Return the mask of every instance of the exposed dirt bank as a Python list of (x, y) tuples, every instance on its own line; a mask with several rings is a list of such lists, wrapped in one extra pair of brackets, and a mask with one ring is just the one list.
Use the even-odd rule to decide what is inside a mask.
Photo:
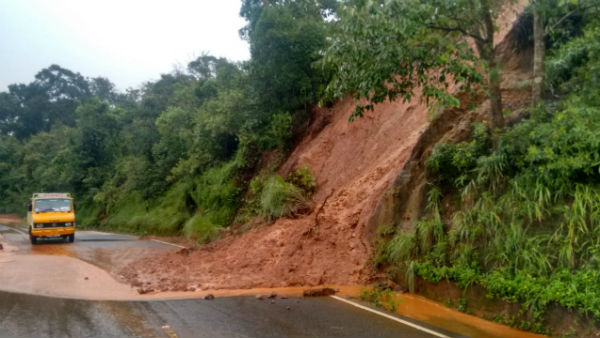
[(346, 120), (354, 107), (354, 101), (347, 99), (331, 108), (317, 111), (312, 134), (299, 145), (281, 169), (282, 175), (301, 165), (308, 165), (317, 180), (318, 189), (314, 199), (315, 207), (310, 215), (296, 219), (280, 219), (273, 224), (260, 227), (242, 235), (231, 235), (216, 242), (193, 250), (153, 257), (145, 257), (138, 263), (131, 264), (121, 272), (133, 283), (160, 290), (183, 290), (190, 287), (203, 289), (216, 288), (241, 288), (333, 284), (360, 284), (368, 282), (373, 275), (370, 262), (372, 229), (366, 227), (366, 223), (381, 194), (390, 187), (397, 173), (408, 157), (414, 144), (428, 123), (426, 107), (417, 103), (404, 104), (399, 102), (382, 104), (364, 118), (351, 123)]

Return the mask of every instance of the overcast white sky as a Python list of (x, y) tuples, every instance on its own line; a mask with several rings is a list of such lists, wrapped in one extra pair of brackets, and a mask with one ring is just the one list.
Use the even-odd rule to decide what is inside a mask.
[(110, 79), (121, 90), (131, 87), (137, 87), (145, 81), (158, 79), (161, 73), (168, 73), (177, 65), (184, 66), (205, 51), (213, 55), (236, 61), (249, 59), (249, 48), (246, 42), (239, 38), (238, 31), (246, 23), (239, 16), (241, 0), (19, 0), (0, 0), (0, 91), (5, 91), (10, 83), (30, 83), (38, 71), (54, 63), (88, 77), (104, 76)]

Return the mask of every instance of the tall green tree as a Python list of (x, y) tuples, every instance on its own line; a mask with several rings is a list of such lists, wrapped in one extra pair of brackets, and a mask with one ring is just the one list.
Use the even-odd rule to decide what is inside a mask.
[(328, 30), (325, 15), (331, 12), (332, 3), (306, 0), (264, 2), (255, 0), (245, 0), (242, 4), (241, 15), (249, 21), (240, 33), (250, 44), (252, 58), (248, 65), (250, 87), (260, 106), (257, 113), (262, 114), (267, 121), (275, 113), (293, 113), (298, 110), (309, 111), (308, 107), (317, 101), (319, 89), (326, 81), (322, 73), (311, 65), (320, 58), (318, 52), (324, 48)]
[(600, 8), (600, 2), (592, 0), (531, 0), (531, 10), (533, 14), (533, 31), (534, 53), (532, 77), (532, 102), (534, 105), (541, 102), (544, 89), (545, 75), (546, 40), (549, 34), (563, 26), (568, 19), (578, 15), (592, 15), (592, 9), (596, 14)]
[(72, 152), (69, 159), (73, 186), (77, 191), (81, 193), (85, 190), (99, 188), (109, 176), (117, 153), (118, 139), (116, 138), (119, 128), (116, 117), (108, 104), (97, 99), (94, 99), (89, 102), (78, 107), (76, 112), (77, 116), (77, 120), (71, 141)]
[[(394, 100), (399, 97), (410, 101), (418, 88), (426, 101), (447, 105), (457, 105), (458, 101), (448, 87), (453, 82), (468, 90), (472, 83), (484, 80), (491, 100), (490, 121), (493, 128), (502, 128), (504, 124), (500, 86), (500, 72), (494, 45), (495, 21), (501, 8), (507, 2), (496, 0), (460, 0), (456, 1), (436, 0), (419, 1), (415, 0), (358, 0), (349, 2), (339, 10), (338, 34), (332, 39), (325, 56), (325, 64), (332, 65), (338, 70), (330, 86), (331, 92), (339, 98), (349, 93), (358, 98), (366, 98), (369, 104), (359, 105), (353, 117), (362, 114), (365, 109), (372, 110), (374, 105), (387, 99)], [(473, 40), (477, 52), (475, 56), (468, 43)], [(477, 66), (483, 67), (485, 74), (483, 78), (477, 72)], [(483, 61), (474, 66), (476, 60)]]
[(14, 84), (9, 86), (9, 93), (2, 93), (0, 113), (0, 122), (3, 132), (14, 135), (20, 139), (26, 138), (41, 131), (48, 131), (56, 124), (61, 124), (73, 127), (75, 123), (75, 111), (79, 100), (83, 102), (91, 98), (91, 93), (88, 82), (82, 75), (56, 65), (52, 65), (37, 73), (34, 81), (28, 84)]

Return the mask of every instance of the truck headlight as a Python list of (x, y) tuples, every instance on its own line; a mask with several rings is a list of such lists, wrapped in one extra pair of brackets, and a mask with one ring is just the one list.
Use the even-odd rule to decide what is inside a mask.
[(64, 223), (65, 228), (66, 227), (70, 227), (73, 226), (73, 223), (71, 222), (66, 222), (68, 223)]
[(43, 224), (37, 223), (33, 225), (35, 226), (33, 227), (38, 228), (42, 228), (43, 226)]

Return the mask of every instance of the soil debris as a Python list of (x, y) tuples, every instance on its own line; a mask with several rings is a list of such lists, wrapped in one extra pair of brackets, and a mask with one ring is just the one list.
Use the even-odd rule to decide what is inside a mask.
[(188, 248), (184, 248), (180, 250), (176, 252), (176, 253), (180, 255), (187, 256), (189, 255), (190, 251)]
[(337, 291), (331, 288), (317, 288), (315, 289), (310, 289), (304, 290), (303, 295), (305, 297), (320, 297), (334, 295)]
[(284, 177), (297, 168), (306, 165), (313, 174), (317, 183), (317, 190), (313, 198), (314, 208), (309, 215), (278, 219), (272, 224), (263, 224), (243, 233), (231, 232), (215, 242), (195, 247), (191, 250), (172, 251), (160, 254), (140, 255), (116, 272), (124, 275), (130, 283), (137, 280), (156, 289), (181, 283), (209, 289), (244, 289), (260, 287), (280, 287), (332, 285), (364, 285), (370, 282), (374, 274), (370, 260), (373, 252), (372, 240), (375, 231), (366, 224), (382, 193), (391, 187), (397, 174), (409, 156), (415, 143), (428, 124), (427, 107), (418, 101), (404, 103), (400, 101), (383, 103), (376, 106), (376, 110), (351, 123), (347, 121), (357, 102), (350, 97), (339, 102), (331, 108), (318, 108), (312, 113), (317, 117), (326, 115), (328, 123), (319, 132), (306, 136), (278, 171)]
[(137, 290), (138, 294), (147, 294), (155, 291), (154, 289), (150, 288), (138, 288)]
[(377, 284), (376, 285), (377, 288), (381, 290), (390, 290), (394, 291), (398, 293), (405, 293), (409, 291), (402, 286), (390, 280), (386, 280), (388, 281), (381, 282)]

